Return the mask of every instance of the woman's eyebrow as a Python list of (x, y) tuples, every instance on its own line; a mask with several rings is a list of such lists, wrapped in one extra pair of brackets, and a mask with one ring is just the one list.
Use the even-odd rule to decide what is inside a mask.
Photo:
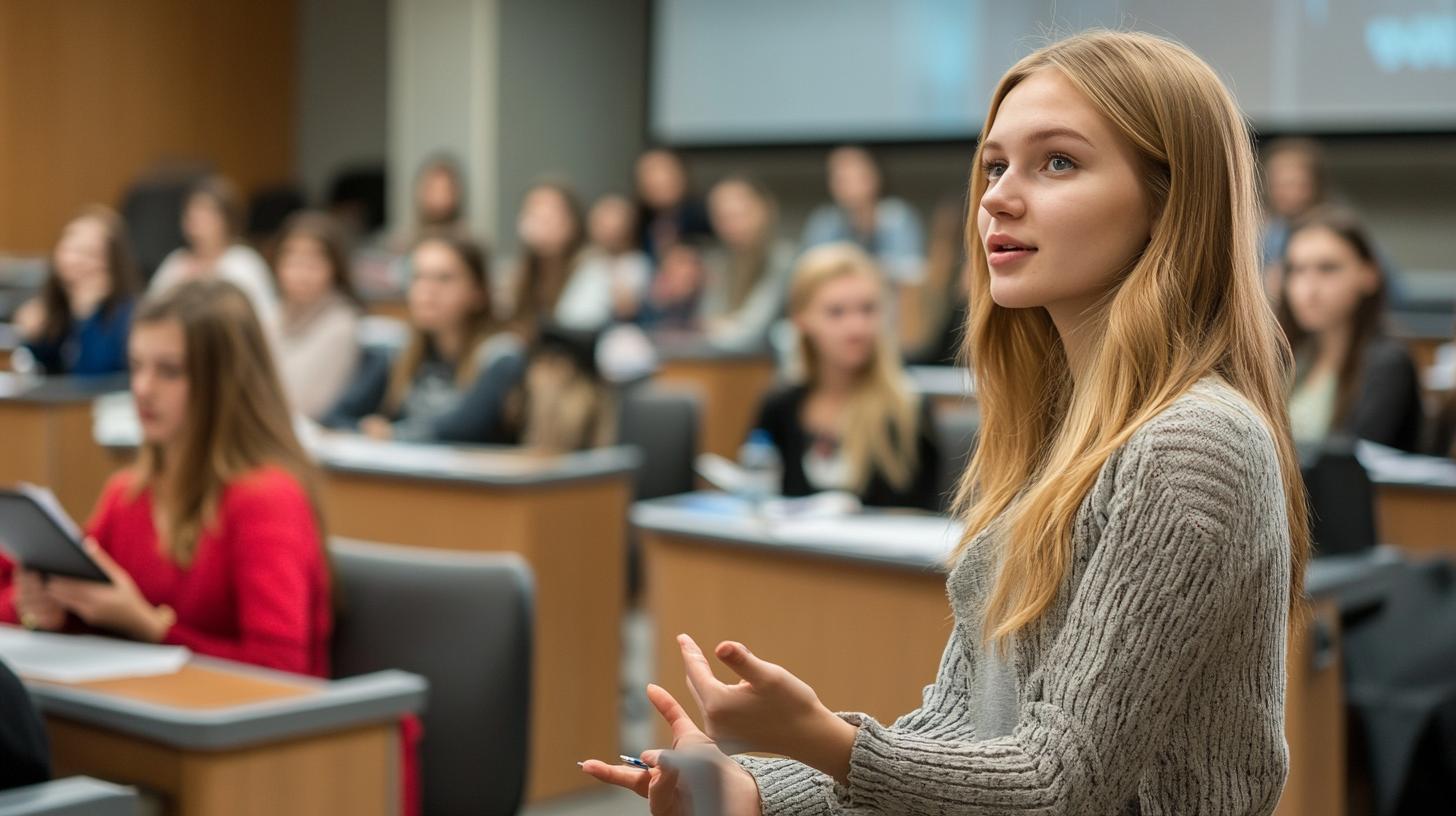
[[(1075, 130), (1065, 127), (1053, 127), (1036, 131), (1028, 136), (1026, 141), (1033, 144), (1057, 138), (1069, 138), (1084, 143), (1090, 148), (1096, 148), (1085, 136)], [(983, 146), (987, 149), (1001, 149), (1001, 143), (989, 139)]]

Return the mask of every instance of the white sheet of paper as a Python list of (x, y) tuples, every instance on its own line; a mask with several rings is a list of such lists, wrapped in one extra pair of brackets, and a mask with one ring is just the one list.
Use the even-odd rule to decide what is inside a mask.
[(191, 652), (185, 647), (148, 644), (91, 635), (71, 635), (30, 631), (16, 626), (0, 625), (0, 658), (17, 674), (28, 679), (75, 683), (170, 674), (178, 671), (190, 660)]

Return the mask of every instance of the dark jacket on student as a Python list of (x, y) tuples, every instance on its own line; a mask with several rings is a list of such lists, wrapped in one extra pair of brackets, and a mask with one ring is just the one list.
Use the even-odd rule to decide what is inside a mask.
[[(514, 335), (503, 332), (484, 341), (474, 354), (478, 371), (471, 384), (462, 389), (455, 385), (455, 366), (432, 353), (421, 362), (414, 383), (393, 420), (394, 438), (402, 441), (495, 444), (510, 444), (514, 438), (506, 418), (506, 400), (520, 382), (525, 368), (525, 353)], [(360, 420), (372, 414), (387, 415), (384, 405), (394, 354), (368, 351), (360, 361), (358, 372), (334, 408), (321, 421), (328, 428), (355, 430)]]
[(1357, 397), (1339, 429), (1356, 437), (1409, 452), (1421, 450), (1423, 413), (1418, 372), (1404, 343), (1390, 338), (1381, 337), (1373, 340), (1366, 347), (1363, 363), (1363, 372)]
[[(804, 461), (812, 442), (801, 421), (803, 406), (810, 391), (806, 385), (794, 385), (772, 392), (762, 403), (755, 427), (768, 433), (779, 453), (783, 464), (782, 494), (786, 496), (805, 496), (822, 489), (813, 485), (805, 471)], [(934, 436), (933, 418), (929, 401), (922, 399), (918, 422), (917, 461), (912, 480), (903, 491), (895, 489), (879, 471), (872, 472), (864, 490), (858, 496), (866, 506), (919, 508), (937, 512), (944, 506), (937, 484), (940, 455)]]
[(86, 318), (72, 321), (65, 335), (54, 340), (38, 339), (24, 344), (46, 375), (103, 375), (127, 372), (127, 345), (134, 300), (125, 300), (108, 309), (103, 306)]
[(25, 688), (4, 663), (0, 661), (0, 790), (34, 784), (47, 781), (50, 776), (48, 740), (40, 718)]

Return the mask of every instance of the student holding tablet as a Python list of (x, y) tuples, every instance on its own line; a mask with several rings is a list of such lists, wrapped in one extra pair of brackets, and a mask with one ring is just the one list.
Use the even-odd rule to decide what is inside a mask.
[(106, 485), (88, 527), (87, 552), (110, 579), (105, 584), (54, 575), (44, 578), (20, 567), (11, 581), (8, 561), (0, 570), (0, 620), (51, 630), (83, 625), (138, 640), (187, 646), (196, 652), (303, 674), (327, 676), (331, 617), (330, 584), (312, 466), (294, 435), (288, 409), (263, 333), (245, 294), (222, 280), (181, 283), (138, 306), (129, 345), (132, 388), (144, 438), (137, 464), (115, 475)]
[[(1284, 402), (1291, 355), (1260, 285), (1253, 158), (1244, 119), (1212, 69), (1182, 46), (1150, 35), (1093, 31), (1048, 46), (1019, 61), (996, 87), (971, 171), (972, 263), (967, 347), (982, 413), (980, 440), (960, 488), (958, 510), (967, 527), (947, 581), (955, 629), (921, 708), (886, 726), (863, 714), (832, 714), (802, 680), (729, 641), (713, 651), (742, 681), (723, 685), (690, 638), (680, 638), (691, 686), (704, 714), (701, 732), (663, 689), (651, 689), (652, 700), (673, 726), (676, 745), (713, 758), (722, 774), (723, 814), (1127, 814), (1144, 813), (1269, 814), (1279, 801), (1288, 763), (1283, 729), (1286, 637), (1309, 549), (1303, 491)], [(583, 771), (647, 796), (656, 815), (682, 812), (670, 773), (589, 761)], [(728, 759), (716, 746), (786, 757)]]

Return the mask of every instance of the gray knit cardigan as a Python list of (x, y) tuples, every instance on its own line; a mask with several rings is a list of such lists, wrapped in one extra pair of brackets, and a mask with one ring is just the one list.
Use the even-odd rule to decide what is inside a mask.
[(922, 706), (887, 727), (862, 714), (840, 715), (858, 728), (846, 786), (793, 760), (740, 758), (759, 783), (764, 814), (1268, 814), (1277, 804), (1288, 767), (1283, 728), (1290, 552), (1285, 496), (1271, 432), (1249, 403), (1217, 379), (1205, 379), (1139, 430), (1108, 460), (1079, 510), (1073, 533), (1074, 563), (1045, 619), (1015, 638), (1009, 661), (1017, 691), (1016, 726), (1010, 735), (990, 738), (977, 733), (976, 707), (983, 613), (996, 574), (996, 525), (974, 538), (949, 575), (947, 588), (956, 623), (933, 685), (924, 689)]

